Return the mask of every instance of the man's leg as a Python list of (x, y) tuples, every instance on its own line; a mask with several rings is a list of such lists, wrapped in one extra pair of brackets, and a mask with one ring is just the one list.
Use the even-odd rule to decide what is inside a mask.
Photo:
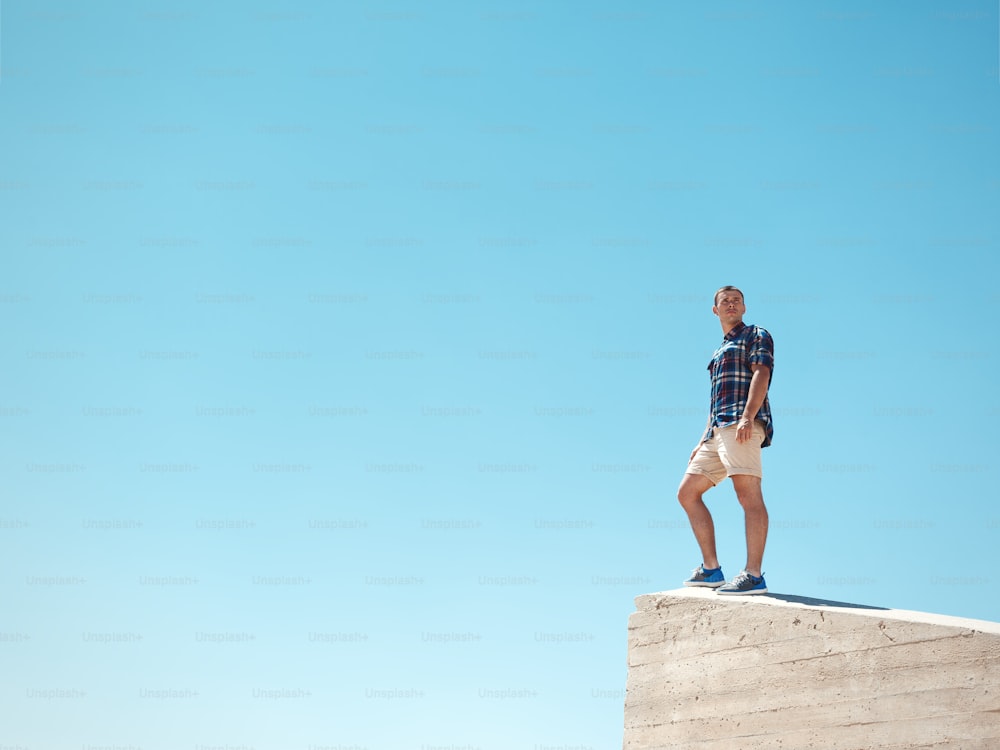
[(678, 500), (686, 512), (693, 531), (702, 553), (702, 562), (705, 568), (712, 569), (721, 567), (717, 557), (714, 524), (712, 517), (702, 498), (704, 493), (714, 485), (707, 476), (700, 474), (685, 474), (678, 490)]
[(732, 479), (737, 497), (745, 513), (745, 521), (747, 552), (746, 571), (755, 576), (762, 576), (762, 562), (768, 530), (768, 514), (763, 500), (760, 477), (743, 474), (733, 474)]

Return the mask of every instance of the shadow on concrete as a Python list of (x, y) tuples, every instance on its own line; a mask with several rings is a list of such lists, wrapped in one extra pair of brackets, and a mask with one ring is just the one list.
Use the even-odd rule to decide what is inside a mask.
[(803, 604), (809, 606), (824, 606), (850, 609), (871, 610), (881, 610), (886, 611), (891, 608), (869, 605), (851, 603), (821, 599), (797, 595), (776, 593), (770, 591), (760, 596), (787, 602)]

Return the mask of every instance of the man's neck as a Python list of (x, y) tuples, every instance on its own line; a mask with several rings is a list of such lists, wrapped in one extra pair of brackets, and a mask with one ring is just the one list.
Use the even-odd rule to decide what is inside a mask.
[(724, 336), (728, 335), (731, 331), (743, 325), (742, 319), (735, 323), (727, 326), (727, 324), (723, 322), (721, 325), (723, 332)]

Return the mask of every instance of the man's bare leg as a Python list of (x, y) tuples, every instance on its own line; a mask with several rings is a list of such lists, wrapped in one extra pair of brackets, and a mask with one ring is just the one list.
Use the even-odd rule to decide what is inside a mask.
[(760, 478), (750, 475), (732, 475), (732, 480), (737, 497), (745, 513), (747, 556), (746, 571), (757, 577), (762, 576), (762, 561), (767, 537), (769, 520), (762, 493)]
[(717, 556), (714, 525), (712, 517), (702, 498), (705, 492), (713, 486), (712, 481), (702, 474), (685, 474), (678, 490), (678, 500), (686, 512), (693, 531), (702, 554), (702, 563), (707, 570), (721, 567)]

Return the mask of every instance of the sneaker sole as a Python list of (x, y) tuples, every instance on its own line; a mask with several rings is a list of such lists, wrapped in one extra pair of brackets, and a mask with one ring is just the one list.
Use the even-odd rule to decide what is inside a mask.
[(717, 595), (731, 595), (738, 596), (751, 595), (764, 594), (768, 592), (767, 588), (762, 588), (760, 589), (754, 589), (746, 591), (717, 591)]
[(725, 581), (717, 582), (693, 582), (685, 581), (682, 585), (689, 587), (704, 587), (711, 588), (715, 589), (724, 585), (725, 585)]

